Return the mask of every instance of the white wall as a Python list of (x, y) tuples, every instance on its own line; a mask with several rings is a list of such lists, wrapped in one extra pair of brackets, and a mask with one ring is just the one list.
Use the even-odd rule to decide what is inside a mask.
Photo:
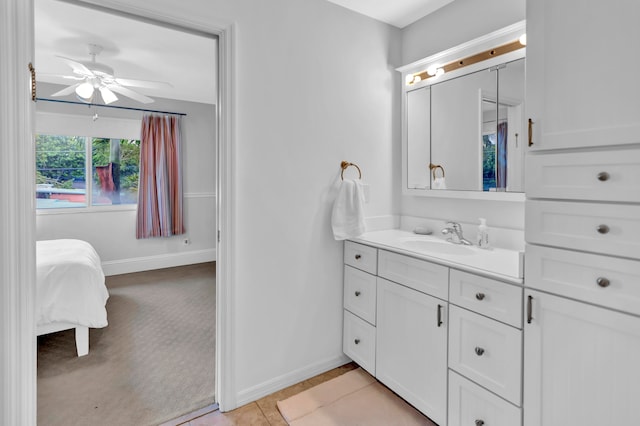
[[(455, 46), (525, 19), (525, 0), (457, 0), (403, 29), (402, 34), (402, 63), (407, 64)], [(478, 224), (477, 217), (487, 217), (488, 225), (520, 230), (524, 230), (524, 205), (520, 202), (507, 202), (452, 199), (410, 196), (402, 196), (401, 207), (401, 215), (435, 218), (442, 221), (455, 220), (465, 224)]]
[[(37, 239), (74, 238), (86, 240), (95, 247), (101, 258), (106, 275), (159, 268), (215, 260), (216, 234), (215, 198), (216, 182), (215, 106), (197, 103), (158, 99), (149, 108), (165, 111), (183, 112), (188, 115), (182, 119), (183, 151), (183, 181), (186, 236), (137, 240), (135, 236), (136, 212), (134, 207), (127, 210), (92, 209), (88, 211), (77, 210), (61, 212), (50, 210), (39, 212), (36, 218)], [(51, 103), (41, 101), (37, 103), (36, 128), (37, 132), (60, 134), (75, 134), (105, 137), (139, 138), (142, 113), (138, 112)], [(39, 97), (46, 97), (61, 87), (39, 83)], [(99, 118), (93, 122), (92, 117), (97, 111)], [(183, 242), (185, 237), (191, 241), (187, 246)], [(130, 106), (140, 107), (139, 103)]]
[(235, 83), (236, 227), (233, 288), (236, 304), (229, 309), (235, 315), (233, 328), (236, 336), (234, 371), (238, 404), (246, 402), (339, 364), (345, 360), (342, 350), (342, 243), (332, 240), (330, 214), (341, 160), (358, 163), (371, 190), (371, 201), (366, 207), (366, 216), (386, 216), (398, 213), (400, 178), (399, 77), (395, 70), (400, 63), (400, 30), (321, 0), (184, 0), (177, 9), (173, 0), (128, 0), (123, 6), (167, 12), (182, 20), (235, 22)]

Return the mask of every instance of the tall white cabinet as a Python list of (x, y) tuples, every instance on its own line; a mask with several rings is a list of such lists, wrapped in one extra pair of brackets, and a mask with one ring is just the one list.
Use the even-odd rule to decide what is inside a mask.
[(527, 114), (530, 121), (526, 176), (525, 236), (527, 243), (525, 259), (523, 413), (525, 426), (640, 425), (640, 314), (640, 85), (637, 80), (640, 53), (628, 47), (640, 39), (640, 2), (627, 0), (588, 3), (578, 0), (527, 0)]

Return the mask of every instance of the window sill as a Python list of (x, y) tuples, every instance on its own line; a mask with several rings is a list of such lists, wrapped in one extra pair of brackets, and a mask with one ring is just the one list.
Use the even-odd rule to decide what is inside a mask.
[(118, 212), (129, 211), (137, 211), (137, 204), (129, 204), (127, 205), (96, 206), (87, 207), (65, 208), (36, 209), (36, 216), (45, 215), (71, 214), (102, 213)]

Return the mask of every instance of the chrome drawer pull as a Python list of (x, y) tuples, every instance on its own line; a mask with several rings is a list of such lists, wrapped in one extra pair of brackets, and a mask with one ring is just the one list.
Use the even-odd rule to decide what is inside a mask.
[(610, 280), (604, 277), (598, 277), (596, 281), (599, 286), (603, 288), (605, 288), (609, 286), (610, 284)]
[(605, 234), (609, 233), (610, 229), (607, 225), (603, 224), (602, 224), (597, 227), (597, 232), (604, 235)]
[(354, 342), (357, 346), (360, 342), (360, 339), (356, 338), (354, 341)]
[(597, 176), (598, 180), (603, 182), (607, 181), (610, 177), (609, 173), (605, 172), (599, 172)]
[(476, 295), (475, 296), (477, 300), (481, 301), (485, 298), (485, 294), (483, 293), (476, 293)]
[(475, 426), (482, 426), (486, 423), (482, 420), (479, 419), (475, 420)]
[(441, 327), (442, 323), (443, 325), (442, 316), (442, 305), (438, 304), (437, 307), (437, 327)]
[(480, 347), (476, 347), (475, 350), (476, 355), (481, 356), (484, 354), (485, 351), (486, 350)]
[(356, 254), (355, 257), (356, 261), (357, 260), (361, 259), (361, 255), (360, 254)]
[(355, 295), (356, 297), (360, 296), (361, 292), (359, 291), (355, 291)]
[(532, 305), (533, 297), (530, 295), (528, 295), (527, 302), (527, 323), (530, 324), (531, 324), (533, 318), (532, 315)]

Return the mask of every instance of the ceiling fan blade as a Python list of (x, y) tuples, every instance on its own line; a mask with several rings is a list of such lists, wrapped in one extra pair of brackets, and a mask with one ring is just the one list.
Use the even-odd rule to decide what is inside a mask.
[(72, 85), (65, 88), (57, 92), (52, 94), (53, 97), (64, 96), (74, 93), (75, 89), (82, 83), (79, 83)]
[(57, 55), (55, 56), (65, 61), (72, 69), (74, 73), (85, 76), (94, 76), (94, 73), (82, 63), (72, 59)]
[(103, 99), (103, 100), (107, 105), (112, 103), (118, 100), (117, 96), (113, 93), (113, 91), (106, 87), (100, 87), (99, 90)]
[(50, 82), (54, 83), (59, 82), (62, 80), (71, 80), (80, 81), (86, 78), (82, 76), (62, 75), (58, 74), (38, 73), (37, 78), (38, 81), (46, 82)]
[(142, 103), (151, 103), (155, 101), (153, 99), (132, 90), (122, 86), (113, 84), (105, 86), (112, 91), (120, 94), (135, 100)]
[(140, 87), (145, 88), (160, 89), (165, 88), (169, 88), (174, 87), (170, 83), (166, 82), (156, 81), (140, 80), (123, 78), (116, 78), (115, 81), (119, 84), (123, 86)]

